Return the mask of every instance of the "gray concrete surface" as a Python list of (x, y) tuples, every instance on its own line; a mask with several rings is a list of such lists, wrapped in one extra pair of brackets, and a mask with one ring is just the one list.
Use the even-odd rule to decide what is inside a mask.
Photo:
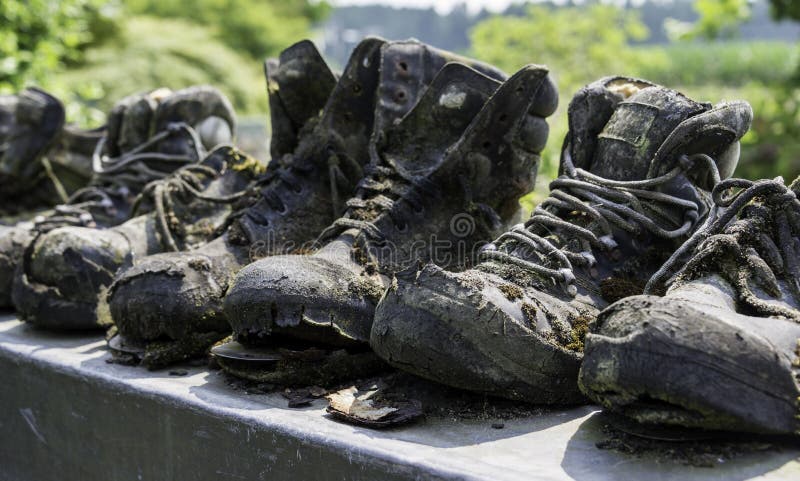
[(417, 425), (379, 432), (339, 423), (326, 418), (322, 399), (305, 409), (289, 409), (280, 395), (250, 395), (230, 389), (220, 372), (186, 366), (187, 376), (173, 377), (168, 371), (150, 372), (137, 368), (108, 364), (104, 341), (97, 335), (59, 335), (35, 330), (5, 314), (0, 320), (0, 480), (238, 480), (391, 479), (594, 480), (645, 479), (649, 481), (699, 479), (730, 480), (763, 479), (800, 480), (800, 451), (791, 446), (746, 454), (712, 468), (697, 468), (599, 449), (594, 444), (603, 438), (597, 410), (591, 406), (505, 422), (505, 429), (491, 429), (492, 421), (459, 421), (429, 420)]

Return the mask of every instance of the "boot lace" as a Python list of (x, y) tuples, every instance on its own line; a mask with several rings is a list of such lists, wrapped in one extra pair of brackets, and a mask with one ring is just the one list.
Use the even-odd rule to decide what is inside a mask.
[[(550, 184), (550, 196), (536, 207), (529, 220), (514, 227), (483, 248), (480, 254), (480, 260), (490, 260), (499, 264), (511, 264), (539, 276), (553, 279), (569, 296), (577, 296), (575, 268), (580, 267), (592, 268), (596, 263), (594, 250), (607, 253), (613, 258), (618, 244), (614, 238), (614, 228), (636, 235), (643, 229), (660, 239), (676, 239), (690, 232), (698, 220), (702, 206), (698, 203), (654, 190), (667, 183), (699, 162), (704, 163), (713, 176), (715, 184), (719, 181), (719, 174), (713, 159), (703, 154), (682, 157), (672, 170), (656, 178), (638, 181), (616, 181), (600, 177), (573, 165), (568, 146), (564, 151), (562, 160), (564, 173)], [(684, 211), (682, 225), (672, 229), (660, 226), (667, 217), (664, 208), (678, 208)], [(572, 213), (581, 213), (591, 219), (596, 226), (594, 230), (577, 225), (564, 218)], [(577, 252), (567, 249), (577, 239), (581, 250)], [(554, 235), (564, 247), (560, 248), (553, 242)]]
[[(96, 147), (93, 156), (93, 179), (89, 186), (75, 191), (64, 204), (56, 206), (52, 215), (36, 218), (36, 229), (41, 232), (47, 232), (60, 226), (92, 226), (96, 224), (91, 210), (97, 209), (112, 215), (115, 208), (114, 198), (125, 198), (140, 190), (151, 181), (161, 179), (170, 174), (179, 166), (197, 162), (202, 156), (202, 144), (194, 129), (183, 123), (168, 124), (166, 129), (157, 133), (135, 148), (116, 158), (112, 158), (102, 154), (107, 138), (103, 137)], [(194, 150), (191, 154), (170, 154), (148, 151), (161, 141), (181, 134), (187, 134), (192, 138)], [(175, 166), (160, 170), (152, 168), (148, 162), (157, 162)]]
[(404, 174), (392, 167), (372, 164), (366, 168), (365, 177), (360, 181), (355, 196), (346, 202), (346, 211), (318, 236), (320, 241), (332, 238), (349, 229), (356, 229), (374, 241), (383, 242), (387, 237), (375, 223), (384, 214), (389, 215), (399, 232), (405, 232), (408, 227), (407, 218), (411, 212), (420, 216), (424, 210), (424, 192), (435, 192), (435, 186), (426, 179)]
[[(770, 295), (781, 297), (778, 274), (789, 280), (789, 287), (800, 299), (800, 201), (793, 190), (785, 185), (782, 178), (758, 180), (732, 179), (721, 182), (713, 191), (714, 204), (704, 225), (685, 243), (677, 250), (648, 283), (645, 293), (651, 293), (664, 287), (671, 273), (676, 272), (670, 279), (676, 282), (688, 280), (696, 273), (713, 272), (722, 274), (736, 289), (743, 304), (762, 316), (782, 316), (800, 322), (800, 312), (782, 305), (764, 301), (753, 292), (748, 279), (758, 279)], [(723, 258), (734, 258), (734, 264), (721, 263)], [(687, 263), (685, 259), (689, 253), (695, 253)]]
[(132, 209), (132, 217), (139, 214), (144, 200), (148, 199), (152, 201), (157, 222), (156, 225), (160, 234), (168, 249), (177, 252), (181, 250), (176, 239), (182, 230), (182, 223), (176, 214), (175, 199), (196, 199), (216, 204), (232, 204), (247, 194), (246, 189), (229, 195), (211, 195), (203, 192), (204, 186), (204, 180), (215, 179), (220, 175), (218, 171), (208, 166), (200, 164), (192, 164), (181, 168), (165, 179), (153, 181), (146, 185), (134, 202)]
[[(295, 195), (301, 195), (304, 191), (305, 178), (314, 177), (316, 169), (311, 162), (301, 162), (294, 154), (288, 154), (279, 159), (273, 159), (269, 164), (266, 172), (256, 179), (254, 188), (257, 192), (257, 199), (255, 203), (229, 216), (232, 220), (245, 216), (257, 224), (264, 226), (269, 225), (269, 218), (265, 214), (265, 210), (286, 214), (289, 209), (279, 186), (284, 186)], [(325, 150), (326, 162), (330, 186), (333, 217), (338, 216), (341, 203), (340, 188), (349, 192), (352, 188), (352, 182), (347, 176), (341, 165), (346, 164), (350, 171), (361, 173), (362, 169), (360, 164), (342, 150), (329, 145)]]

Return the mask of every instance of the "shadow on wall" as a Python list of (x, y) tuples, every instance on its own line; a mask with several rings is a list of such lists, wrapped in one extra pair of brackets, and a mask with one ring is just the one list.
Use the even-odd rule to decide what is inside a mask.
[[(561, 466), (570, 477), (577, 481), (605, 481), (617, 479), (674, 480), (716, 480), (735, 481), (751, 479), (769, 473), (798, 458), (800, 445), (793, 440), (744, 435), (738, 437), (734, 434), (724, 438), (680, 441), (665, 441), (640, 438), (617, 431), (610, 423), (611, 417), (607, 414), (598, 412), (585, 420), (568, 442)], [(787, 474), (785, 479), (792, 479), (792, 474)]]

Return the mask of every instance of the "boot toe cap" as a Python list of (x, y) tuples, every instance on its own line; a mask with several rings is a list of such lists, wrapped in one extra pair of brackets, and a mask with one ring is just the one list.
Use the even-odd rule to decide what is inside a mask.
[[(746, 318), (732, 310), (665, 297), (634, 296), (615, 303), (601, 313), (596, 330), (586, 337), (585, 358), (579, 374), (579, 385), (588, 396), (605, 407), (644, 423), (671, 424), (708, 429), (785, 433), (796, 430), (796, 402), (800, 389), (793, 377), (790, 356), (782, 355), (773, 343), (757, 332), (756, 319), (752, 319), (754, 329), (746, 328)], [(795, 329), (793, 338), (800, 338), (800, 326), (789, 326)], [(764, 319), (776, 323), (787, 322), (777, 319)]]
[(397, 286), (389, 289), (377, 308), (370, 341), (371, 346), (383, 359), (399, 368), (420, 376), (455, 387), (534, 403), (571, 404), (582, 402), (584, 398), (575, 385), (579, 362), (578, 356), (547, 342), (520, 319), (518, 306), (500, 294), (492, 282), (478, 281), (482, 277), (475, 272), (449, 273), (429, 264), (413, 279), (398, 280)]
[(108, 296), (107, 300), (112, 319), (122, 334), (133, 339), (154, 340), (161, 338), (180, 339), (191, 333), (229, 330), (222, 314), (221, 301), (226, 288), (225, 281), (215, 267), (215, 258), (198, 252), (152, 254), (138, 262), (132, 267), (120, 272), (115, 279)]
[(99, 327), (96, 310), (99, 297), (111, 282), (117, 269), (130, 263), (130, 250), (126, 237), (109, 230), (99, 230), (77, 227), (63, 227), (50, 232), (36, 239), (29, 256), (23, 260), (23, 267), (14, 286), (14, 303), (22, 318), (30, 321), (49, 324), (60, 323), (50, 319), (62, 318), (67, 311), (72, 318), (59, 327)]
[(17, 266), (23, 257), (25, 249), (30, 241), (33, 239), (33, 234), (29, 228), (23, 227), (16, 227), (0, 226), (0, 307), (8, 307), (12, 306), (11, 295), (15, 272)]
[(367, 341), (375, 306), (384, 289), (379, 281), (357, 274), (336, 262), (321, 257), (286, 255), (266, 258), (248, 265), (239, 272), (228, 293), (225, 302), (225, 312), (236, 334), (275, 334), (332, 344)]

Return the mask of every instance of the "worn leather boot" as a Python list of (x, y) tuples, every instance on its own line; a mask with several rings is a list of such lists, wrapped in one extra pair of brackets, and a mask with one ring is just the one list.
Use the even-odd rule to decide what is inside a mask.
[[(64, 227), (40, 237), (30, 249), (27, 260), (16, 281), (14, 303), (22, 318), (38, 324), (61, 329), (87, 328), (108, 326), (111, 321), (105, 309), (100, 319), (96, 314), (98, 299), (105, 300), (105, 291), (119, 268), (130, 266), (139, 259), (159, 252), (176, 252), (197, 247), (213, 239), (226, 222), (233, 206), (242, 203), (245, 190), (263, 168), (262, 164), (228, 146), (220, 146), (200, 163), (183, 167), (167, 178), (150, 183), (140, 195), (134, 214), (141, 214), (112, 229), (91, 233), (81, 227)], [(335, 77), (310, 41), (302, 41), (281, 52), (281, 61), (265, 61), (265, 72), (271, 105), (272, 124), (282, 132), (281, 139), (290, 145), (297, 145), (297, 131), (324, 105), (335, 83)]]
[(433, 265), (398, 277), (383, 298), (376, 313), (370, 340), (372, 348), (390, 364), (423, 377), (455, 387), (533, 403), (564, 404), (581, 403), (585, 398), (576, 386), (585, 331), (608, 302), (639, 292), (661, 263), (684, 242), (706, 217), (710, 190), (720, 177), (729, 175), (738, 161), (738, 140), (749, 128), (752, 110), (744, 101), (713, 106), (696, 102), (675, 91), (640, 80), (619, 77), (603, 79), (580, 90), (569, 105), (569, 130), (563, 148), (559, 177), (550, 184), (550, 196), (537, 207), (527, 222), (515, 226), (483, 248), (478, 265), (464, 272), (452, 273)]
[[(374, 164), (354, 197), (348, 201), (348, 211), (320, 235), (321, 248), (311, 256), (280, 256), (260, 260), (244, 268), (234, 281), (225, 302), (225, 312), (240, 343), (253, 346), (289, 344), (301, 340), (316, 346), (366, 350), (375, 307), (394, 273), (430, 259), (451, 268), (464, 268), (468, 253), (503, 229), (519, 209), (518, 198), (532, 189), (548, 131), (545, 119), (556, 109), (557, 94), (545, 68), (528, 66), (502, 84), (462, 64), (452, 63), (444, 67), (415, 107), (376, 146)], [(235, 374), (249, 376), (240, 366), (227, 363), (224, 350), (214, 349), (221, 364)]]
[(36, 235), (64, 226), (77, 226), (100, 228), (115, 226), (130, 219), (136, 197), (149, 182), (166, 177), (180, 167), (196, 163), (202, 159), (207, 149), (231, 140), (235, 124), (233, 111), (227, 99), (215, 89), (208, 87), (193, 87), (174, 92), (160, 90), (146, 94), (133, 95), (120, 101), (111, 111), (106, 132), (96, 146), (93, 158), (93, 176), (89, 185), (73, 193), (66, 203), (56, 206), (53, 211), (37, 217), (30, 223), (21, 224), (0, 233), (0, 306), (10, 305), (14, 273), (26, 248)]
[(28, 247), (13, 287), (13, 302), (21, 319), (37, 325), (57, 329), (85, 329), (110, 326), (111, 321), (106, 312), (97, 313), (98, 299), (102, 299), (117, 270), (134, 264), (139, 258), (161, 252), (178, 252), (196, 247), (211, 240), (217, 231), (225, 225), (237, 202), (247, 194), (246, 189), (264, 169), (264, 165), (229, 146), (219, 146), (198, 163), (183, 167), (164, 179), (152, 182), (145, 187), (133, 210), (142, 205), (154, 206), (149, 213), (138, 215), (117, 226), (106, 229), (94, 229), (86, 227), (61, 227), (38, 236)]
[(270, 153), (272, 159), (279, 159), (286, 155), (290, 155), (296, 148), (301, 137), (300, 133), (310, 120), (318, 115), (328, 100), (337, 82), (337, 78), (314, 45), (310, 40), (303, 40), (282, 51), (277, 59), (269, 59), (264, 65), (267, 82), (267, 91), (270, 108)]
[[(152, 255), (131, 268), (120, 272), (109, 291), (108, 300), (112, 317), (124, 342), (129, 345), (172, 345), (176, 360), (183, 359), (186, 351), (182, 345), (205, 333), (230, 331), (222, 311), (222, 300), (231, 278), (242, 267), (256, 258), (276, 254), (305, 251), (324, 227), (330, 224), (344, 208), (344, 201), (353, 193), (369, 159), (368, 145), (370, 137), (378, 134), (380, 126), (391, 124), (408, 110), (446, 60), (445, 56), (416, 41), (388, 43), (381, 39), (369, 38), (357, 46), (321, 113), (299, 131), (299, 139), (293, 152), (277, 155), (270, 164), (254, 203), (233, 221), (224, 235), (189, 253)], [(141, 361), (151, 367), (168, 359), (168, 355), (151, 356), (144, 352)]]
[[(585, 357), (578, 381), (584, 393), (607, 409), (646, 424), (673, 425), (696, 428), (782, 434), (800, 434), (800, 253), (800, 178), (788, 189), (781, 179), (753, 181), (735, 179), (722, 182), (714, 191), (714, 208), (705, 225), (661, 268), (648, 287), (649, 294), (627, 298), (604, 309), (586, 340)], [(663, 296), (651, 294), (663, 291), (665, 280), (669, 288)]]
[[(27, 88), (17, 95), (0, 95), (0, 213), (5, 216), (17, 214), (23, 211), (39, 209), (57, 203), (57, 193), (41, 184), (46, 174), (42, 159), (47, 151), (54, 146), (64, 124), (64, 108), (60, 101), (46, 92), (36, 88)], [(48, 195), (52, 196), (51, 203), (41, 203), (39, 197), (46, 199)], [(48, 192), (38, 192), (41, 188)]]
[(87, 184), (92, 174), (92, 154), (105, 132), (105, 127), (87, 130), (64, 124), (64, 108), (60, 101), (46, 92), (36, 88), (29, 88), (17, 95), (0, 95), (0, 217), (0, 224), (11, 225), (31, 219), (48, 208), (67, 201), (70, 195)]
[(60, 101), (43, 91), (35, 88), (28, 88), (18, 95), (0, 95), (0, 224), (13, 226), (17, 223), (30, 220), (37, 215), (46, 214), (49, 208), (67, 201), (74, 192), (88, 184), (92, 174), (92, 157), (97, 145), (105, 133), (105, 126), (87, 130), (71, 125), (63, 125), (64, 109)]

